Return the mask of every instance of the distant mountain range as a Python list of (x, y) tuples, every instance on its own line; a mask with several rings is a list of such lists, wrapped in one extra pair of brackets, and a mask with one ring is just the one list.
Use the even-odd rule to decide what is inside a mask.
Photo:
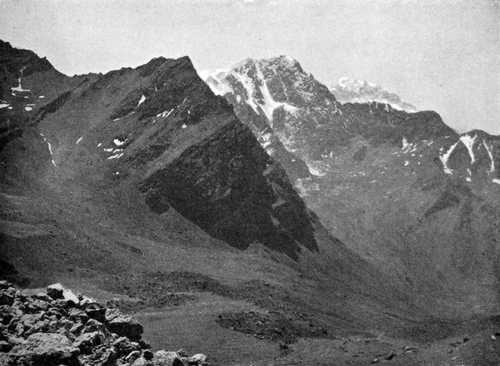
[(341, 239), (351, 249), (402, 284), (421, 289), (423, 293), (452, 289), (463, 294), (457, 305), (464, 311), (480, 297), (496, 296), (498, 279), (497, 267), (500, 212), (500, 137), (477, 130), (459, 134), (445, 124), (437, 113), (430, 111), (414, 112), (414, 108), (395, 95), (366, 82), (343, 80), (330, 90), (302, 68), (297, 61), (285, 56), (261, 60), (247, 59), (226, 71), (220, 71), (206, 77), (206, 82), (216, 94), (222, 95), (232, 104), (238, 118), (250, 127), (268, 153), (283, 165), (297, 190), (333, 235)]
[(381, 86), (365, 81), (353, 79), (346, 77), (341, 77), (336, 85), (332, 86), (331, 91), (339, 102), (344, 103), (375, 103), (389, 104), (395, 109), (402, 110), (408, 112), (415, 112), (418, 110), (414, 106), (401, 100), (401, 99), (397, 94), (386, 91)]

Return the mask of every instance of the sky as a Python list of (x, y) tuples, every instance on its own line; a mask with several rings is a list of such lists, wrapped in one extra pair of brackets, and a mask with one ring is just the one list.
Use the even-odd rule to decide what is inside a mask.
[(436, 110), (446, 123), (461, 132), (476, 128), (500, 135), (500, 0), (162, 0), (136, 1), (94, 0), (0, 0), (0, 38), (10, 42), (16, 47), (32, 49), (40, 55), (47, 57), (56, 68), (69, 75), (93, 72), (104, 72), (126, 66), (138, 66), (157, 56), (172, 58), (188, 55), (198, 70), (225, 68), (247, 57), (262, 58), (285, 54), (297, 59), (306, 70), (329, 87), (344, 76), (370, 81), (400, 95), (402, 99), (422, 110)]

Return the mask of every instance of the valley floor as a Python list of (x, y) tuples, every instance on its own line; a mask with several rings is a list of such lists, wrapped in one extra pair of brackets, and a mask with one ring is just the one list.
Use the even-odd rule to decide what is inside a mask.
[[(130, 288), (129, 292), (141, 295), (135, 297), (96, 288), (90, 284), (75, 280), (70, 284), (101, 300), (115, 301), (125, 311), (133, 313), (135, 317), (144, 327), (144, 339), (155, 349), (183, 349), (189, 353), (195, 350), (208, 355), (212, 365), (244, 366), (291, 365), (337, 365), (370, 365), (375, 364), (401, 366), (415, 366), (419, 365), (436, 366), (498, 366), (500, 362), (500, 323), (498, 318), (491, 318), (460, 325), (453, 331), (453, 335), (440, 339), (414, 341), (389, 337), (380, 332), (365, 333), (355, 332), (351, 334), (308, 337), (301, 337), (298, 331), (290, 342), (282, 337), (286, 331), (294, 328), (285, 323), (269, 322), (274, 312), (256, 305), (250, 301), (232, 298), (229, 293), (224, 296), (213, 293), (221, 291), (205, 283), (201, 285), (207, 287), (208, 291), (194, 290), (192, 286), (200, 285), (199, 278), (195, 276), (197, 280), (182, 284), (190, 291), (164, 292), (151, 291), (152, 298), (145, 296), (143, 290)], [(247, 317), (234, 318), (235, 322), (228, 328), (220, 319), (229, 314), (246, 314)], [(177, 291), (182, 288), (177, 281)]]

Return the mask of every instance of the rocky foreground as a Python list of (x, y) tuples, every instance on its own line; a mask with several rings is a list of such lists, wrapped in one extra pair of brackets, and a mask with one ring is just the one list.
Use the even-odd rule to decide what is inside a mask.
[(143, 327), (130, 316), (121, 313), (119, 309), (110, 305), (106, 306), (81, 295), (76, 296), (58, 284), (49, 286), (45, 292), (29, 295), (17, 289), (6, 281), (0, 281), (0, 365), (53, 366), (65, 365), (72, 366), (84, 365), (101, 366), (127, 365), (136, 366), (144, 366), (148, 365), (163, 366), (208, 365), (205, 354), (197, 354), (190, 357), (182, 351), (175, 352), (162, 350), (153, 352), (148, 344), (141, 339)]

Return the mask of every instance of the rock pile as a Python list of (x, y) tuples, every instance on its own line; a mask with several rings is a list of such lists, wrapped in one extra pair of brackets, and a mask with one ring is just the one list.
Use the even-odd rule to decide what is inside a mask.
[(58, 284), (49, 286), (47, 291), (28, 296), (6, 281), (0, 281), (0, 366), (20, 365), (25, 366), (86, 366), (170, 366), (207, 365), (207, 357), (201, 353), (190, 357), (182, 351), (170, 352), (163, 350), (153, 352), (148, 344), (141, 339), (143, 327), (130, 316), (122, 313), (118, 308), (107, 307), (86, 297), (75, 295)]

